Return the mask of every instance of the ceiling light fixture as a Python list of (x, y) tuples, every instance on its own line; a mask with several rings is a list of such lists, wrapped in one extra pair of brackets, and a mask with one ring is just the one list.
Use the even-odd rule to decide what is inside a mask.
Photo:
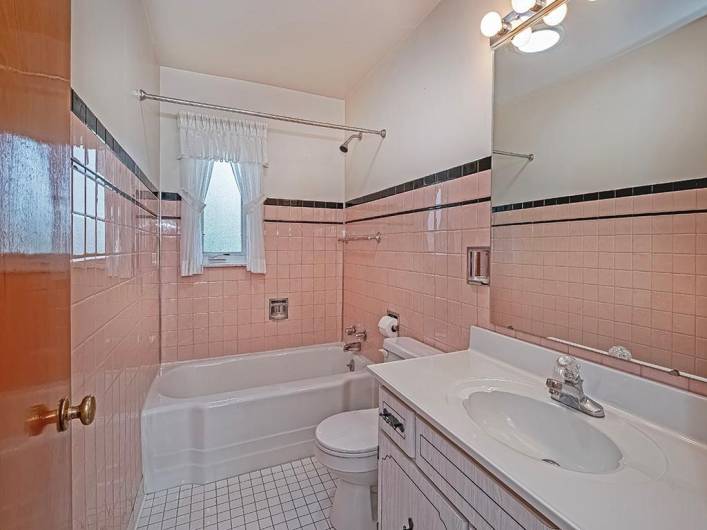
[[(537, 4), (536, 0), (512, 0), (511, 2), (512, 8), (515, 12), (519, 14), (523, 14), (527, 12), (536, 7)], [(541, 2), (540, 4), (541, 8), (542, 6)]]
[(488, 13), (482, 18), (480, 27), (481, 31), (484, 36), (490, 38), (497, 34), (501, 31), (503, 27), (503, 23), (502, 18), (500, 14), (494, 11)]
[[(512, 39), (512, 44), (518, 48), (519, 48), (527, 44), (530, 40), (532, 36), (533, 32), (532, 28), (528, 27), (527, 28), (517, 33)], [(515, 24), (511, 24), (512, 28), (514, 28), (521, 24), (530, 17), (521, 17)]]
[[(497, 12), (493, 11), (486, 14), (481, 21), (481, 33), (490, 39), (490, 48), (495, 49), (511, 41), (515, 47), (526, 53), (534, 53), (548, 49), (557, 44), (562, 36), (561, 32), (551, 30), (563, 23), (568, 11), (567, 0), (511, 0), (512, 11), (503, 17)], [(542, 22), (545, 27), (539, 30), (533, 30), (534, 25)], [(536, 37), (535, 33), (546, 32)]]
[[(533, 31), (527, 42), (521, 45), (515, 47), (521, 52), (529, 54), (545, 51), (556, 45), (561, 40), (561, 33), (555, 28), (547, 28)], [(515, 46), (515, 38), (513, 42)]]
[[(568, 11), (567, 4), (562, 4), (555, 8), (546, 15), (542, 19), (545, 24), (549, 26), (556, 26), (562, 23), (566, 16)], [(554, 3), (554, 0), (552, 0), (548, 3), (550, 4)]]

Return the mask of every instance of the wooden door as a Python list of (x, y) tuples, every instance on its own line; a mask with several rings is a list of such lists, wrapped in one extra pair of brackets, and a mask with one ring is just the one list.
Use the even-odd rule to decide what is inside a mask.
[(379, 530), (468, 530), (468, 524), (460, 515), (421, 473), (412, 461), (405, 456), (382, 432), (379, 436), (380, 448), (379, 471)]
[(71, 517), (71, 470), (70, 431), (58, 432), (56, 425), (47, 425), (39, 435), (30, 436), (28, 429), (34, 406), (45, 406), (47, 411), (56, 410), (60, 399), (70, 395), (70, 203), (69, 171), (70, 53), (70, 0), (0, 0), (0, 529), (40, 530), (69, 529)]

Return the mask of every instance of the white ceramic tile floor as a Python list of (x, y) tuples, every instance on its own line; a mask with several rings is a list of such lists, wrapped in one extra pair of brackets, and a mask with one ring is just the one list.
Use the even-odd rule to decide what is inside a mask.
[(312, 457), (202, 485), (185, 485), (147, 494), (137, 524), (139, 530), (312, 530), (332, 530), (328, 517), (335, 489), (335, 482), (327, 470)]

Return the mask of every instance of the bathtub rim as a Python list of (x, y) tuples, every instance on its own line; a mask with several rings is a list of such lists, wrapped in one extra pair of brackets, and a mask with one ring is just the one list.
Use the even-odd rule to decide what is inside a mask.
[(230, 390), (223, 392), (180, 398), (168, 396), (160, 393), (159, 388), (159, 379), (174, 369), (189, 366), (195, 367), (216, 365), (246, 357), (265, 357), (285, 355), (292, 352), (322, 348), (343, 347), (343, 343), (326, 343), (324, 344), (245, 353), (213, 358), (172, 362), (162, 367), (150, 385), (142, 410), (141, 415), (149, 415), (159, 411), (189, 407), (196, 407), (205, 408), (221, 406), (230, 403), (251, 401), (265, 396), (289, 394), (295, 389), (300, 390), (310, 387), (315, 383), (319, 385), (333, 384), (342, 378), (359, 378), (372, 375), (365, 367), (373, 362), (361, 354), (357, 353), (349, 354), (357, 361), (356, 370), (352, 372), (344, 371), (338, 373), (318, 376), (238, 390)]
[(160, 364), (155, 380), (169, 372), (177, 368), (192, 365), (196, 367), (205, 366), (209, 366), (215, 364), (222, 364), (226, 362), (247, 357), (253, 357), (268, 356), (318, 348), (329, 348), (338, 347), (343, 348), (344, 342), (331, 342), (326, 343), (284, 348), (272, 350), (264, 350), (253, 352), (249, 352), (197, 359), (178, 361), (171, 361)]

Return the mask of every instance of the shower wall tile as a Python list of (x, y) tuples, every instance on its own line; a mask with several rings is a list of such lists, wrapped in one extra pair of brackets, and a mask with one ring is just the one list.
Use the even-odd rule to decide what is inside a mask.
[[(181, 361), (339, 341), (341, 337), (343, 245), (340, 241), (342, 209), (266, 206), (264, 227), (267, 274), (250, 274), (242, 267), (207, 267), (201, 275), (182, 277), (179, 273), (180, 222), (178, 201), (163, 201), (162, 210), (173, 212), (173, 219), (162, 218), (161, 278), (162, 284), (162, 362)], [(269, 321), (268, 304), (270, 298), (289, 298), (289, 319), (282, 321)]]
[(383, 338), (377, 328), (378, 320), (389, 310), (400, 314), (400, 334), (412, 337), (447, 352), (468, 348), (470, 325), (489, 327), (489, 286), (468, 285), (466, 281), (466, 247), (471, 246), (490, 246), (490, 170), (474, 174), (346, 208), (346, 233), (351, 236), (381, 233), (382, 241), (352, 241), (345, 244), (344, 285), (344, 326), (361, 325), (369, 331), (368, 339), (364, 344), (364, 354), (379, 362)]
[(490, 169), (443, 182), (396, 194), (380, 199), (353, 206), (348, 206), (345, 210), (346, 221), (349, 222), (376, 216), (395, 214), (408, 211), (445, 205), (452, 205), (463, 202), (490, 198), (490, 182), (491, 174)]
[(77, 403), (84, 395), (95, 394), (97, 401), (97, 415), (93, 424), (86, 427), (72, 423), (73, 529), (125, 528), (131, 515), (142, 478), (140, 430), (140, 414), (146, 394), (159, 366), (159, 311), (158, 222), (155, 197), (140, 180), (76, 117), (72, 116), (71, 128), (74, 165), (73, 172), (74, 248), (71, 277), (72, 402)]
[(264, 207), (264, 219), (269, 220), (290, 221), (310, 223), (330, 223), (339, 224), (343, 222), (344, 212), (343, 208), (317, 208), (294, 206), (279, 206), (266, 204)]
[[(493, 280), (492, 321), (500, 326), (511, 326), (537, 336), (555, 337), (603, 350), (618, 344), (628, 347), (637, 359), (707, 377), (707, 268), (707, 215), (703, 189), (680, 191), (499, 212), (493, 214), (493, 248), (492, 259)], [(642, 375), (681, 387), (690, 386), (686, 379), (667, 375), (656, 370), (645, 369)], [(635, 365), (619, 363), (624, 370)]]

